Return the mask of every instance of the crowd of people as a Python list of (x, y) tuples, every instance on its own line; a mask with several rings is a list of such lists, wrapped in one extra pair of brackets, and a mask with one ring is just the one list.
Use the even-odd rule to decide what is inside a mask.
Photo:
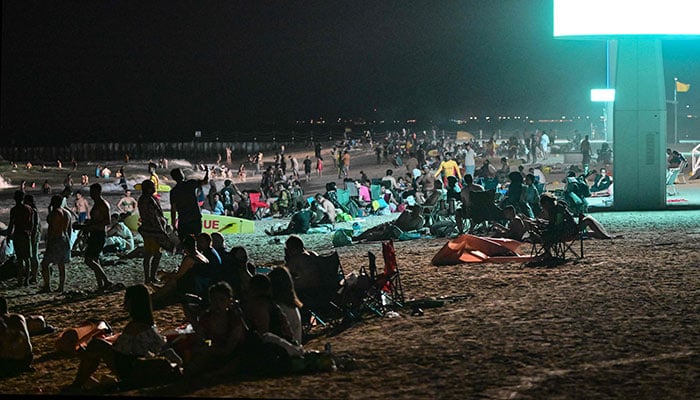
[[(570, 208), (565, 195), (557, 198), (545, 192), (546, 175), (534, 161), (539, 157), (547, 157), (548, 147), (541, 144), (546, 132), (523, 143), (516, 139), (495, 146), (495, 141), (456, 143), (404, 134), (395, 133), (371, 144), (380, 164), (388, 164), (383, 176), (373, 177), (350, 168), (351, 143), (344, 143), (329, 152), (349, 199), (341, 199), (334, 179), (329, 180), (324, 193), (305, 194), (303, 187), (311, 179), (322, 179), (323, 157), (320, 146), (315, 144), (316, 176), (311, 178), (312, 159), (307, 155), (301, 163), (282, 148), (274, 156), (274, 164), (265, 167), (260, 152), (254, 159), (260, 172), (260, 190), (241, 190), (228, 176), (220, 190), (210, 178), (211, 168), (203, 167), (203, 178), (188, 178), (180, 167), (169, 171), (175, 183), (169, 194), (171, 209), (170, 220), (166, 219), (158, 193), (158, 174), (150, 167), (151, 176), (140, 184), (141, 195), (136, 199), (128, 186), (114, 208), (103, 197), (100, 182), (89, 185), (92, 207), (81, 191), (74, 192), (74, 206), (67, 205), (70, 195), (53, 195), (48, 209), (46, 247), (40, 264), (38, 251), (39, 214), (30, 195), (18, 189), (6, 234), (12, 238), (20, 268), (16, 282), (23, 287), (36, 280), (39, 269), (43, 278), (42, 292), (51, 292), (50, 265), (59, 266), (59, 292), (65, 289), (65, 266), (71, 262), (71, 231), (79, 230), (85, 237), (84, 261), (94, 274), (98, 293), (123, 288), (109, 278), (100, 264), (100, 254), (111, 249), (131, 254), (142, 247), (138, 255), (143, 258), (144, 283), (127, 287), (123, 304), (131, 319), (121, 334), (94, 340), (83, 355), (71, 391), (86, 387), (100, 362), (105, 362), (125, 382), (153, 375), (132, 373), (147, 359), (167, 360), (167, 377), (191, 377), (227, 366), (234, 370), (289, 371), (291, 358), (304, 356), (302, 332), (304, 297), (319, 287), (318, 253), (305, 248), (301, 236), (313, 227), (326, 226), (333, 231), (336, 223), (360, 216), (397, 213), (396, 219), (359, 233), (352, 240), (380, 240), (430, 228), (436, 221), (433, 211), (439, 198), (447, 219), (454, 215), (455, 233), (475, 232), (474, 216), (479, 212), (476, 192), (494, 191), (494, 204), (502, 213), (484, 233), (522, 241), (527, 232), (537, 232), (547, 251), (549, 243), (576, 227), (590, 230), (592, 237), (611, 237), (593, 218)], [(287, 235), (284, 265), (273, 268), (269, 273), (260, 273), (243, 246), (226, 247), (222, 234), (203, 233), (202, 216), (205, 212), (254, 219), (251, 194), (259, 194), (271, 216), (290, 218), (287, 227), (266, 231), (270, 235)], [(153, 310), (179, 304), (196, 337), (187, 351), (173, 354), (167, 340), (154, 325)], [(572, 188), (595, 173), (590, 193), (603, 191), (613, 184), (604, 167), (583, 176), (569, 174), (564, 183)], [(163, 251), (182, 255), (178, 268), (169, 274), (159, 270)], [(124, 219), (137, 211), (141, 222), (137, 236), (124, 225)], [(519, 158), (524, 155), (534, 162), (526, 170)], [(488, 159), (500, 156), (501, 166), (492, 166)], [(239, 170), (239, 181), (245, 182), (245, 171)]]

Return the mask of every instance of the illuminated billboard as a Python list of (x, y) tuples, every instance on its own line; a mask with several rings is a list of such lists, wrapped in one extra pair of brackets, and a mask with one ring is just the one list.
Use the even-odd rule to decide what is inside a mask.
[(591, 89), (591, 102), (614, 102), (615, 98), (615, 89)]
[(554, 10), (554, 37), (609, 38), (631, 35), (672, 36), (689, 36), (700, 35), (700, 1), (694, 0), (553, 0)]

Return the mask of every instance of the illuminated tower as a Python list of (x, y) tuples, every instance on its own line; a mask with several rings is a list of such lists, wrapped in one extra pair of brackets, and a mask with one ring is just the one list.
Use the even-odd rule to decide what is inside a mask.
[(620, 0), (554, 0), (554, 36), (563, 38), (605, 40), (611, 40), (613, 51), (610, 58), (611, 84), (616, 91), (613, 109), (613, 148), (615, 189), (614, 210), (653, 210), (666, 208), (665, 173), (666, 169), (665, 152), (667, 139), (666, 117), (667, 119), (661, 39), (697, 38), (700, 33), (700, 25), (695, 18), (698, 13), (699, 3), (695, 0), (634, 1)]

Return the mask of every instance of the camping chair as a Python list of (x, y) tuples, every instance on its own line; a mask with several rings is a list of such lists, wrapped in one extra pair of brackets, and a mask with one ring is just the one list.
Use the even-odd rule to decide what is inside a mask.
[(336, 189), (336, 200), (342, 211), (349, 214), (354, 218), (357, 217), (358, 208), (351, 205), (350, 204), (352, 201), (350, 197), (349, 191), (345, 189)]
[(338, 252), (335, 251), (329, 254), (316, 257), (315, 265), (310, 267), (317, 268), (320, 276), (320, 287), (296, 292), (303, 305), (301, 310), (303, 326), (307, 332), (313, 325), (314, 321), (323, 326), (333, 326), (340, 320), (347, 315), (346, 308), (343, 299), (343, 287), (344, 273), (339, 258)]
[(679, 166), (678, 169), (679, 169), (679, 173), (677, 179), (677, 183), (681, 184), (687, 184), (687, 181), (685, 177), (685, 170), (688, 166), (688, 162), (686, 161), (682, 161)]
[(269, 209), (269, 203), (260, 200), (261, 194), (260, 192), (249, 192), (250, 201), (251, 205), (251, 209), (253, 213), (254, 218), (260, 220), (268, 213)]
[[(570, 254), (577, 259), (582, 259), (584, 256), (584, 247), (583, 243), (585, 227), (580, 220), (577, 223), (577, 227), (576, 231), (564, 236), (561, 236), (551, 243), (550, 249), (550, 253), (552, 257), (551, 261), (557, 263), (563, 263), (568, 260), (567, 256)], [(532, 244), (530, 255), (534, 257), (542, 257), (545, 253), (545, 248), (542, 236), (542, 230), (537, 226), (531, 225), (527, 230), (528, 232), (526, 241)], [(574, 247), (577, 243), (580, 245), (578, 250)]]
[(675, 182), (681, 170), (680, 166), (676, 168), (668, 168), (666, 176), (666, 188), (670, 187), (670, 191), (667, 191), (668, 195), (674, 196), (678, 194), (675, 184)]
[(470, 214), (469, 218), (470, 226), (468, 232), (473, 234), (478, 229), (484, 230), (484, 234), (488, 233), (491, 226), (489, 223), (495, 221), (497, 222), (505, 220), (502, 209), (496, 205), (495, 200), (496, 191), (492, 189), (490, 190), (470, 193)]
[(369, 274), (371, 283), (364, 295), (361, 306), (366, 308), (378, 315), (381, 317), (386, 309), (393, 306), (403, 307), (404, 301), (404, 297), (399, 268), (397, 264), (394, 245), (392, 240), (382, 242), (382, 251), (384, 262), (384, 269), (382, 273), (377, 273), (376, 258), (373, 253), (368, 252), (370, 273)]
[(423, 217), (426, 222), (425, 225), (428, 226), (432, 225), (436, 214), (439, 209), (439, 200), (442, 194), (441, 191), (435, 190), (431, 194), (425, 201), (424, 203), (420, 205), (421, 209), (421, 213)]
[(377, 200), (382, 197), (382, 186), (379, 184), (373, 184), (375, 183), (371, 184), (370, 189), (371, 200)]

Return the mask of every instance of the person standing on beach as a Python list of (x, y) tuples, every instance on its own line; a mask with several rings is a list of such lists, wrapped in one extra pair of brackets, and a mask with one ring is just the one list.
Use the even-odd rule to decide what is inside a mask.
[(207, 168), (203, 179), (190, 179), (186, 180), (183, 172), (181, 168), (176, 168), (171, 171), (171, 176), (175, 180), (176, 184), (170, 192), (171, 212), (171, 225), (176, 229), (180, 242), (184, 242), (185, 238), (190, 235), (198, 235), (202, 230), (201, 210), (198, 204), (197, 191), (209, 181), (209, 169)]
[(30, 260), (30, 265), (29, 284), (35, 284), (37, 280), (37, 276), (39, 265), (39, 245), (41, 238), (41, 224), (39, 218), (39, 213), (36, 206), (33, 195), (29, 194), (25, 194), (24, 199), (24, 203), (32, 208), (33, 213), (32, 222), (33, 227), (32, 230), (32, 234), (30, 238), (31, 253)]
[(126, 188), (124, 195), (117, 204), (117, 208), (119, 209), (121, 215), (125, 217), (132, 214), (136, 210), (138, 206), (137, 201), (132, 195), (132, 191)]
[(349, 177), (350, 159), (350, 155), (349, 153), (346, 149), (343, 153), (342, 160), (342, 169), (343, 177)]
[(311, 172), (311, 168), (312, 162), (309, 156), (307, 155), (304, 160), (303, 162), (304, 166), (305, 178), (307, 182), (310, 180)]
[(19, 267), (17, 277), (17, 287), (28, 286), (28, 278), (30, 266), (31, 252), (31, 239), (34, 227), (33, 222), (34, 212), (31, 206), (24, 204), (25, 193), (20, 190), (16, 190), (14, 196), (16, 205), (10, 209), (10, 220), (7, 228), (4, 232), (13, 243), (15, 255), (19, 262)]
[(587, 134), (580, 144), (580, 151), (582, 155), (582, 168), (585, 175), (588, 175), (589, 166), (591, 159), (591, 145)]
[(88, 217), (89, 205), (87, 201), (83, 196), (82, 192), (79, 191), (75, 193), (75, 202), (73, 207), (73, 211), (78, 215), (78, 223), (85, 223)]
[(54, 195), (51, 199), (49, 207), (49, 213), (47, 217), (48, 227), (44, 256), (41, 262), (41, 270), (43, 281), (43, 286), (39, 293), (47, 293), (51, 291), (50, 286), (50, 274), (49, 267), (51, 263), (58, 265), (59, 269), (59, 283), (58, 292), (63, 292), (65, 283), (65, 265), (71, 261), (71, 250), (70, 241), (72, 233), (72, 229), (71, 225), (72, 217), (69, 211), (62, 206), (63, 202), (63, 198), (59, 195)]
[(141, 221), (138, 231), (142, 236), (144, 240), (144, 256), (143, 263), (145, 284), (154, 283), (160, 282), (156, 276), (161, 258), (161, 248), (172, 251), (173, 247), (168, 237), (167, 228), (167, 220), (164, 215), (159, 199), (155, 195), (155, 188), (152, 181), (147, 179), (143, 181), (141, 186), (142, 194), (139, 198), (138, 203), (138, 208)]
[(109, 204), (102, 196), (102, 187), (100, 183), (95, 183), (90, 186), (90, 195), (94, 203), (90, 211), (90, 218), (80, 227), (88, 233), (87, 244), (85, 252), (85, 264), (94, 271), (98, 287), (99, 292), (114, 288), (114, 284), (108, 279), (100, 263), (99, 258), (105, 243), (106, 235), (106, 229), (111, 224), (110, 208)]

